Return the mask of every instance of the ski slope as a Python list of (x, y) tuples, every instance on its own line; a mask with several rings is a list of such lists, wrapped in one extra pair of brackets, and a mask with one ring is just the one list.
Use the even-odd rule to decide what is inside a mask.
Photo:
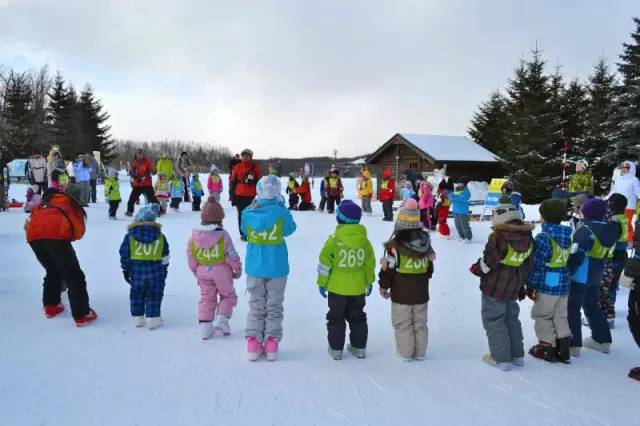
[[(479, 257), (490, 230), (488, 223), (472, 224), (475, 243), (467, 245), (451, 240), (432, 239), (437, 256), (429, 306), (429, 345), (425, 362), (404, 363), (397, 358), (390, 318), (390, 302), (381, 298), (376, 289), (366, 301), (369, 326), (368, 358), (362, 361), (345, 354), (344, 361), (333, 361), (327, 354), (325, 315), (328, 308), (315, 283), (317, 258), (322, 245), (335, 226), (335, 217), (315, 212), (293, 212), (299, 231), (288, 240), (291, 268), (285, 303), (284, 337), (277, 363), (247, 362), (243, 332), (247, 306), (244, 277), (235, 282), (240, 301), (231, 320), (232, 336), (201, 341), (197, 321), (198, 286), (187, 266), (185, 245), (200, 216), (183, 203), (180, 214), (171, 212), (160, 220), (170, 245), (172, 257), (162, 310), (165, 325), (158, 330), (134, 329), (129, 313), (128, 287), (120, 274), (118, 250), (129, 220), (123, 218), (124, 202), (119, 209), (120, 221), (107, 221), (107, 205), (101, 202), (88, 208), (88, 225), (85, 239), (74, 244), (88, 283), (91, 304), (99, 316), (97, 323), (82, 329), (75, 328), (68, 309), (62, 316), (47, 320), (41, 313), (41, 286), (43, 271), (25, 241), (22, 226), (27, 215), (15, 209), (0, 216), (0, 425), (348, 425), (428, 424), (521, 425), (634, 425), (640, 417), (639, 384), (626, 377), (629, 368), (640, 365), (640, 350), (635, 345), (626, 324), (627, 289), (621, 289), (618, 299), (618, 315), (611, 354), (605, 355), (587, 350), (569, 366), (547, 364), (527, 356), (525, 366), (504, 373), (479, 361), (488, 348), (480, 317), (479, 280), (468, 272), (469, 265)], [(381, 221), (381, 205), (374, 202), (374, 215), (363, 219), (379, 257), (382, 253), (382, 243), (391, 235), (392, 225)], [(524, 301), (521, 312), (526, 350), (536, 342), (530, 315), (531, 302)], [(239, 242), (235, 212), (225, 200), (226, 223), (242, 256), (246, 247)], [(12, 185), (11, 196), (24, 200), (25, 186)], [(347, 197), (355, 195), (355, 180), (345, 180)], [(124, 198), (129, 194), (128, 182), (120, 181)], [(527, 210), (530, 219), (535, 209)]]

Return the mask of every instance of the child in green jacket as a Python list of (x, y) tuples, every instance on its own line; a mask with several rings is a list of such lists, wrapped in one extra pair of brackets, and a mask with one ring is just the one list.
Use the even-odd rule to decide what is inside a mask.
[(105, 179), (104, 186), (104, 194), (109, 205), (109, 220), (117, 220), (116, 213), (118, 208), (121, 201), (120, 190), (119, 182), (117, 178), (118, 172), (115, 170), (111, 170), (108, 177)]
[(366, 346), (368, 334), (365, 306), (365, 297), (370, 295), (375, 276), (375, 256), (373, 248), (367, 237), (366, 227), (359, 224), (362, 214), (362, 209), (350, 200), (343, 200), (338, 207), (336, 216), (339, 224), (334, 234), (329, 237), (320, 254), (317, 282), (321, 296), (328, 299), (329, 309), (327, 316), (327, 325), (330, 356), (335, 360), (341, 360), (345, 341), (346, 325), (345, 321), (349, 322), (350, 332), (350, 343), (347, 348), (354, 356), (361, 359), (366, 357)]

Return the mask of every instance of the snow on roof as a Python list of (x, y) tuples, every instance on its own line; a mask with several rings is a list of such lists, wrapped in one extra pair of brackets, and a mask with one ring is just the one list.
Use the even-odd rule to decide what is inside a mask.
[(493, 162), (497, 161), (496, 156), (481, 146), (467, 138), (462, 136), (450, 136), (421, 134), (401, 133), (401, 136), (433, 158), (438, 161), (464, 161)]

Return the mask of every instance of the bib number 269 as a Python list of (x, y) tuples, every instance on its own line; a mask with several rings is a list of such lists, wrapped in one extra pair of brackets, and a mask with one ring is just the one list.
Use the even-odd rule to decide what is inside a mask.
[(341, 249), (338, 253), (339, 258), (339, 262), (338, 266), (341, 268), (349, 268), (362, 267), (366, 256), (364, 249), (360, 248), (361, 249)]

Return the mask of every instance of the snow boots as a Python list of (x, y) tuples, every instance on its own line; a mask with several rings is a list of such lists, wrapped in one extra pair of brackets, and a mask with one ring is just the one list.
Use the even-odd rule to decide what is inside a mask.
[(263, 352), (263, 347), (258, 341), (257, 343), (256, 337), (252, 336), (247, 338), (247, 345), (248, 359), (253, 362), (256, 361)]
[(228, 323), (229, 319), (226, 317), (222, 315), (217, 315), (213, 323), (213, 331), (218, 334), (225, 335), (223, 336), (228, 336), (231, 334), (230, 331), (230, 327)]
[(629, 377), (636, 380), (640, 381), (640, 367), (635, 367), (629, 371), (628, 376)]
[(534, 346), (529, 350), (529, 354), (534, 357), (546, 361), (554, 363), (558, 361), (557, 356), (556, 350), (550, 343), (539, 341), (539, 343)]
[(557, 360), (565, 364), (571, 364), (570, 343), (570, 337), (565, 337), (567, 338), (556, 339), (556, 350)]
[(145, 317), (143, 316), (133, 316), (133, 323), (136, 328), (139, 328), (144, 326), (145, 324)]
[(150, 318), (146, 318), (147, 326), (148, 329), (151, 330), (155, 329), (163, 325), (163, 321), (161, 317), (152, 317)]
[(348, 344), (347, 346), (347, 350), (355, 357), (359, 359), (363, 359), (366, 358), (366, 349), (362, 348), (356, 348)]
[(329, 347), (328, 350), (329, 356), (334, 360), (339, 361), (337, 360), (342, 360), (343, 355), (343, 351), (339, 350), (334, 350)]
[(97, 316), (96, 312), (91, 309), (90, 309), (88, 313), (84, 316), (75, 320), (75, 323), (77, 327), (82, 327), (96, 320)]
[(265, 347), (264, 347), (268, 362), (269, 361), (274, 361), (277, 359), (278, 345), (278, 339), (272, 336), (270, 336), (265, 343)]
[(199, 324), (201, 333), (201, 337), (203, 340), (207, 340), (211, 338), (213, 334), (213, 327), (212, 322), (200, 322)]
[(511, 368), (511, 363), (505, 362), (496, 362), (494, 358), (493, 358), (491, 354), (486, 354), (482, 357), (482, 361), (488, 364), (493, 367), (496, 367), (502, 371), (506, 372), (510, 370)]
[(588, 348), (598, 351), (602, 353), (607, 354), (610, 352), (610, 348), (611, 344), (609, 343), (600, 343), (596, 342), (593, 338), (589, 337), (585, 339), (584, 340), (583, 345)]
[(44, 313), (47, 318), (52, 318), (58, 315), (63, 312), (65, 311), (64, 305), (60, 304), (56, 305), (48, 305), (44, 307)]

